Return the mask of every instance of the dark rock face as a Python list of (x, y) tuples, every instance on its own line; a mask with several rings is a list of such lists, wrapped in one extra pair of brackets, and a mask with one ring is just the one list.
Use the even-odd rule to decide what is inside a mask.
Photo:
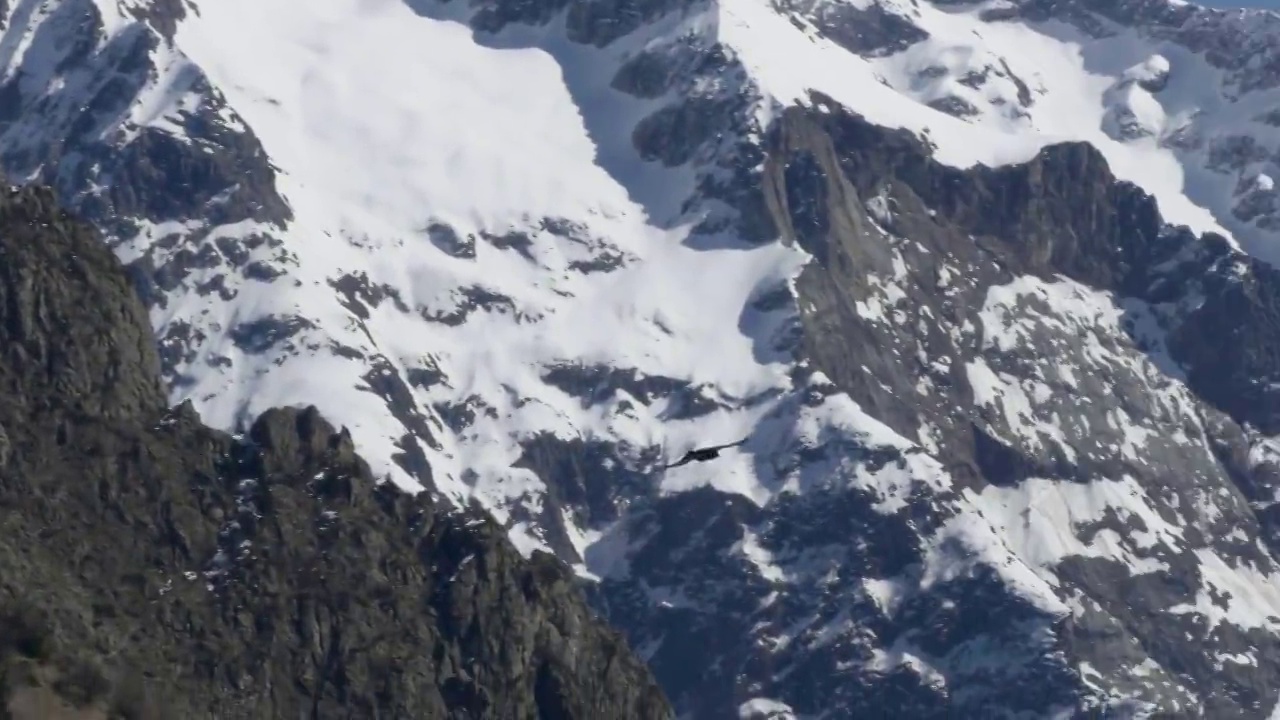
[(135, 418), (163, 407), (164, 396), (158, 380), (159, 364), (145, 315), (133, 295), (127, 278), (118, 271), (115, 259), (97, 246), (91, 231), (63, 214), (46, 188), (7, 190), (0, 204), (0, 226), (5, 228), (4, 244), (0, 248), (0, 321), (4, 333), (3, 402), (15, 418), (25, 413), (69, 413), (94, 415), (109, 420)]
[[(55, 189), (64, 203), (92, 221), (106, 224), (109, 217), (167, 221), (203, 216), (211, 226), (249, 220), (281, 225), (293, 215), (275, 188), (275, 172), (261, 146), (207, 80), (194, 67), (174, 81), (199, 99), (199, 104), (176, 119), (183, 137), (153, 128), (131, 128), (136, 132), (100, 136), (117, 115), (125, 114), (155, 69), (149, 56), (163, 40), (139, 24), (96, 47), (102, 23), (98, 9), (90, 2), (69, 2), (58, 5), (59, 16), (46, 20), (34, 42), (63, 59), (61, 71), (76, 83), (55, 84), (56, 75), (44, 78), (47, 88), (20, 74), (0, 90), (7, 102), (0, 126), (6, 149), (0, 159), (9, 175), (24, 177), (34, 173)], [(182, 5), (175, 1), (151, 4), (145, 18), (170, 27), (181, 15)], [(78, 99), (88, 86), (88, 104)], [(77, 52), (67, 53), (64, 46), (73, 42)], [(126, 227), (117, 234), (128, 237)]]
[(426, 229), (427, 235), (432, 244), (454, 257), (469, 259), (474, 259), (476, 254), (474, 237), (463, 238), (452, 226), (441, 222), (431, 222)]
[(493, 522), (474, 511), (451, 511), (375, 482), (344, 431), (336, 431), (313, 410), (270, 410), (240, 439), (205, 428), (189, 405), (166, 411), (158, 379), (159, 362), (141, 309), (118, 262), (92, 232), (57, 211), (47, 190), (25, 189), (0, 198), (0, 373), (5, 389), (0, 403), (0, 704), (14, 720), (61, 717), (218, 717), (663, 718), (671, 715), (662, 694), (622, 640), (592, 617), (567, 571), (547, 554), (524, 561)]
[(1241, 92), (1271, 89), (1280, 84), (1280, 46), (1274, 41), (1280, 30), (1280, 19), (1264, 12), (1243, 13), (1191, 4), (1137, 0), (1117, 2), (1109, 0), (1025, 0), (1017, 6), (1016, 14), (1034, 21), (1054, 19), (1071, 23), (1093, 36), (1107, 36), (1119, 31), (1117, 25), (1134, 29), (1153, 38), (1174, 41), (1201, 55), (1213, 66), (1224, 71), (1224, 83)]
[[(241, 278), (261, 283), (280, 277), (280, 266), (295, 262), (268, 233), (282, 228), (294, 215), (276, 187), (276, 171), (257, 138), (193, 63), (165, 64), (155, 60), (167, 53), (176, 25), (194, 6), (186, 0), (160, 0), (128, 4), (127, 13), (138, 21), (108, 33), (99, 6), (89, 0), (67, 0), (33, 15), (34, 4), (15, 8), (16, 33), (28, 33), (30, 45), (0, 89), (0, 166), (7, 176), (51, 186), (63, 206), (99, 227), (107, 243), (131, 258), (130, 274), (148, 308), (165, 308), (178, 290), (228, 301), (236, 299)], [(132, 120), (138, 102), (156, 82), (188, 97), (190, 102), (163, 122), (142, 128)], [(164, 354), (162, 372), (171, 388), (189, 383), (187, 360), (196, 356), (204, 336), (185, 334), (180, 324), (166, 328), (166, 341), (182, 350)], [(164, 236), (150, 243), (146, 236), (153, 231)]]
[[(1169, 341), (1173, 359), (1187, 369), (1187, 381), (1197, 394), (1237, 420), (1274, 435), (1278, 427), (1267, 389), (1276, 371), (1280, 331), (1275, 294), (1280, 291), (1280, 274), (1266, 264), (1230, 252), (1224, 240), (1210, 235), (1202, 239), (1163, 226), (1155, 200), (1131, 184), (1115, 181), (1099, 151), (1084, 143), (1050, 146), (1028, 164), (992, 170), (958, 171), (931, 162), (922, 144), (907, 134), (883, 130), (860, 121), (833, 121), (828, 126), (832, 147), (845, 149), (830, 159), (862, 198), (895, 184), (894, 208), (915, 210), (896, 213), (894, 231), (950, 255), (969, 253), (979, 292), (998, 280), (1025, 274), (1067, 277), (1093, 288), (1158, 304), (1178, 301), (1180, 295), (1202, 294), (1203, 303), (1176, 319)], [(811, 211), (807, 206), (795, 211), (802, 226)], [(876, 252), (873, 246), (850, 251)]]
[[(1006, 692), (989, 678), (949, 676), (975, 714), (1014, 708), (1033, 713), (1071, 701), (1075, 670), (1051, 660), (1053, 651), (1090, 663), (1118, 691), (1182, 717), (1190, 701), (1213, 717), (1252, 717), (1275, 704), (1274, 695), (1257, 692), (1280, 672), (1273, 663), (1223, 670), (1212, 655), (1273, 640), (1255, 627), (1182, 615), (1170, 609), (1193, 600), (1209, 576), (1203, 558), (1210, 552), (1270, 573), (1276, 562), (1255, 543), (1273, 537), (1267, 518), (1254, 512), (1259, 469), (1242, 460), (1252, 428), (1275, 433), (1269, 381), (1277, 368), (1274, 345), (1280, 333), (1272, 296), (1280, 286), (1271, 268), (1229, 252), (1221, 239), (1163, 227), (1155, 202), (1135, 187), (1115, 181), (1098, 151), (1083, 143), (1050, 147), (1021, 167), (959, 171), (936, 164), (915, 137), (873, 126), (817, 96), (816, 111), (792, 110), (776, 130), (772, 196), (787, 237), (816, 255), (796, 285), (805, 326), (803, 354), (865, 409), (906, 437), (925, 436), (960, 487), (1002, 498), (1033, 484), (1135, 482), (1153, 513), (1178, 530), (1178, 543), (1158, 542), (1133, 556), (1158, 562), (1164, 570), (1148, 574), (1125, 562), (1067, 555), (1055, 567), (1063, 601), (1083, 609), (1065, 620), (1027, 604), (993, 580), (950, 597), (955, 609), (915, 627), (913, 643), (935, 658), (955, 656), (973, 631), (1034, 672), (1016, 681), (1023, 688), (1037, 687), (1037, 698)], [(1125, 539), (1146, 536), (1153, 528), (1121, 521), (1124, 511), (1075, 530), (1086, 545), (1103, 529)], [(1144, 680), (1131, 669), (1141, 661), (1182, 674), (1171, 688)], [(1159, 642), (1177, 628), (1209, 627), (1206, 642)], [(1056, 651), (1027, 644), (1038, 626), (1056, 638)], [(998, 615), (1004, 615), (1027, 634), (1001, 634)], [(1140, 658), (1109, 638), (1119, 637), (1144, 648)], [(820, 186), (796, 204), (795, 183)], [(1135, 447), (1121, 433), (1150, 433)], [(1015, 416), (1013, 397), (1034, 396)], [(901, 607), (889, 619), (900, 622), (914, 611)], [(889, 686), (872, 690), (888, 704)], [(1212, 508), (1197, 498), (1216, 494)]]
[[(810, 107), (785, 110), (768, 138), (763, 172), (733, 191), (769, 209), (769, 226), (813, 256), (794, 284), (798, 312), (796, 409), (846, 395), (871, 416), (920, 447), (883, 447), (870, 438), (791, 448), (759, 458), (761, 477), (801, 467), (799, 488), (760, 505), (710, 488), (658, 497), (634, 494), (584, 560), (603, 574), (594, 601), (648, 661), (679, 711), (701, 718), (764, 717), (777, 701), (799, 716), (1016, 717), (1070, 716), (1266, 718), (1277, 702), (1272, 619), (1239, 615), (1256, 591), (1228, 590), (1229, 577), (1256, 577), (1265, 589), (1277, 573), (1276, 455), (1262, 435), (1273, 434), (1277, 278), (1270, 268), (1234, 252), (1222, 238), (1165, 226), (1154, 200), (1132, 185), (1116, 181), (1099, 152), (1084, 143), (1052, 146), (1023, 166), (958, 170), (935, 162), (926, 143), (908, 133), (878, 128), (822, 96)], [(626, 382), (558, 372), (554, 378), (584, 400)], [(1061, 526), (1070, 547), (1047, 550), (1019, 544)], [(979, 526), (991, 527), (990, 547), (965, 532)], [(880, 492), (895, 485), (902, 491), (891, 505)], [(787, 304), (766, 294), (763, 306)]]
[(178, 25), (187, 15), (188, 8), (196, 9), (195, 0), (153, 0), (131, 8), (131, 13), (135, 18), (147, 22), (159, 32), (165, 39), (172, 39)]
[(929, 38), (929, 34), (904, 17), (877, 3), (869, 4), (865, 9), (849, 4), (824, 2), (820, 0), (788, 0), (779, 4), (780, 8), (809, 19), (823, 35), (845, 49), (855, 54), (875, 57), (892, 55)]
[[(580, 0), (479, 0), (470, 4), (477, 9), (469, 20), (472, 28), (483, 33), (497, 33), (511, 24), (544, 25), (564, 11), (568, 38), (573, 42), (603, 47), (639, 29), (657, 18), (669, 13), (697, 5), (697, 0), (610, 0), (606, 2), (584, 2)], [(411, 0), (411, 4), (426, 5), (418, 0)]]
[(1204, 397), (1241, 422), (1250, 424), (1269, 436), (1280, 432), (1280, 390), (1277, 381), (1280, 370), (1280, 270), (1259, 262), (1246, 263), (1244, 273), (1227, 257), (1210, 267), (1217, 271), (1201, 276), (1207, 301), (1193, 313), (1173, 338), (1174, 347), (1189, 369), (1188, 379)]

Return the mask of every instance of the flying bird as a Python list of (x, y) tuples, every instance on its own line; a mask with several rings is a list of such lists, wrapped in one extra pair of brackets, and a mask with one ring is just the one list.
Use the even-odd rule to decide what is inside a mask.
[(704, 462), (718, 458), (722, 450), (743, 445), (749, 438), (744, 438), (736, 442), (722, 445), (690, 450), (679, 461), (663, 466), (664, 470), (682, 466), (694, 462)]

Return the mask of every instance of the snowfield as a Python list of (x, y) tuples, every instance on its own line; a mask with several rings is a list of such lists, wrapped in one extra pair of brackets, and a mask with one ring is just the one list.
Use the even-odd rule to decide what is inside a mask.
[[(643, 447), (672, 441), (671, 457), (699, 444), (744, 435), (768, 407), (734, 411), (668, 429), (656, 410), (588, 408), (544, 383), (539, 373), (561, 364), (606, 364), (708, 385), (725, 398), (745, 398), (788, 386), (784, 365), (753, 359), (753, 338), (742, 333), (737, 319), (751, 295), (785, 281), (805, 259), (784, 246), (698, 251), (682, 246), (687, 222), (666, 228), (631, 197), (634, 190), (602, 168), (582, 114), (553, 56), (541, 50), (484, 48), (457, 22), (427, 18), (394, 1), (330, 3), (322, 12), (301, 14), (287, 3), (229, 2), (207, 8), (181, 28), (177, 43), (225, 93), (281, 170), (281, 189), (297, 218), (282, 236), (297, 261), (293, 284), (247, 285), (237, 310), (303, 314), (317, 325), (311, 343), (342, 342), (365, 353), (385, 355), (397, 371), (429, 361), (449, 380), (416, 397), (424, 408), (482, 397), (489, 411), (464, 434), (440, 433), (440, 448), (427, 448), (438, 488), (459, 497), (473, 492), (501, 517), (509, 503), (537, 504), (543, 483), (530, 471), (511, 467), (521, 454), (515, 440), (544, 432), (566, 438), (597, 435)], [(235, 373), (210, 375), (188, 390), (210, 421), (227, 426), (266, 407), (316, 398), (325, 413), (343, 418), (379, 470), (409, 488), (418, 484), (390, 459), (397, 434), (380, 423), (376, 397), (333, 381), (360, 362), (324, 356), (256, 357), (225, 350), (215, 340), (205, 345), (231, 358)], [(457, 327), (429, 323), (387, 302), (357, 329), (327, 284), (355, 267), (372, 283), (396, 288), (405, 307), (444, 313), (456, 309), (465, 290), (478, 287), (505, 299), (499, 311), (478, 311)], [(534, 230), (533, 243), (519, 252), (476, 242), (475, 257), (456, 257), (431, 243), (429, 226), (446, 225), (461, 237)], [(570, 267), (608, 252), (627, 259), (614, 272), (585, 274)], [(617, 93), (602, 110), (617, 121), (632, 104), (631, 124), (640, 118), (644, 104)], [(760, 482), (746, 468), (738, 478), (717, 477), (716, 484), (749, 492)], [(567, 221), (581, 237), (562, 237), (537, 227), (546, 220)], [(668, 182), (678, 187), (688, 183), (677, 169)], [(688, 487), (691, 481), (673, 477), (673, 487)], [(653, 206), (654, 191), (637, 190)], [(254, 51), (270, 46), (270, 61)], [(187, 317), (205, 312), (196, 302)]]
[[(693, 187), (689, 168), (660, 168), (633, 155), (626, 132), (656, 105), (608, 88), (613, 70), (641, 41), (627, 39), (602, 50), (567, 43), (552, 24), (536, 29), (514, 26), (481, 39), (459, 20), (461, 7), (421, 5), (419, 13), (400, 0), (342, 0), (303, 10), (291, 3), (229, 0), (202, 8), (179, 27), (175, 46), (204, 72), (260, 140), (280, 172), (279, 187), (297, 217), (280, 236), (297, 264), (288, 271), (295, 283), (245, 284), (234, 310), (195, 298), (158, 318), (161, 325), (179, 318), (209, 327), (203, 351), (230, 358), (232, 371), (202, 374), (179, 397), (192, 397), (210, 422), (227, 427), (270, 406), (318, 400), (323, 412), (343, 418), (378, 469), (409, 488), (418, 483), (391, 459), (401, 432), (375, 396), (340, 378), (359, 373), (363, 362), (320, 353), (279, 358), (241, 353), (215, 331), (253, 316), (300, 314), (315, 322), (306, 339), (319, 347), (334, 342), (385, 358), (397, 372), (429, 362), (449, 381), (414, 393), (421, 409), (482, 398), (488, 410), (465, 434), (438, 431), (439, 447), (424, 447), (439, 488), (456, 497), (474, 493), (501, 517), (509, 503), (537, 504), (542, 481), (512, 465), (521, 454), (515, 440), (544, 432), (566, 438), (602, 436), (638, 447), (671, 445), (666, 454), (749, 435), (769, 408), (728, 408), (693, 421), (663, 419), (661, 409), (588, 409), (542, 382), (541, 371), (563, 363), (602, 364), (680, 379), (732, 400), (792, 390), (784, 362), (760, 362), (738, 321), (750, 296), (792, 276), (807, 258), (783, 247), (694, 251), (682, 242), (695, 218), (678, 216), (679, 199)], [(886, 3), (931, 35), (906, 51), (880, 58), (858, 57), (757, 0), (724, 0), (660, 28), (709, 34), (732, 51), (760, 91), (757, 118), (820, 90), (878, 123), (927, 135), (941, 161), (960, 167), (1025, 162), (1048, 143), (1082, 139), (1101, 149), (1117, 174), (1154, 193), (1167, 220), (1237, 238), (1265, 256), (1268, 240), (1233, 218), (1224, 184), (1162, 142), (1162, 135), (1192, 119), (1221, 133), (1248, 121), (1238, 107), (1223, 107), (1215, 72), (1191, 53), (1126, 32), (1096, 42), (1064, 24), (992, 23), (978, 19), (991, 2), (957, 11)], [(476, 242), (475, 257), (457, 257), (431, 243), (429, 227), (444, 224), (460, 237), (534, 229), (546, 218), (566, 219), (600, 242), (596, 248), (543, 231), (524, 253)], [(375, 285), (397, 288), (402, 308), (384, 302), (358, 328), (328, 284), (356, 267)], [(688, 469), (662, 482), (669, 491), (710, 483), (762, 500), (774, 479), (757, 477), (746, 459), (741, 465)], [(476, 311), (457, 327), (422, 322), (421, 315), (453, 313), (477, 287), (502, 299), (501, 310)], [(629, 259), (619, 271), (584, 275), (569, 266), (606, 248)], [(981, 111), (963, 120), (923, 105), (955, 94)], [(1107, 135), (1119, 113), (1151, 132), (1129, 140)], [(957, 80), (994, 67), (1004, 75), (975, 90)], [(1158, 75), (1170, 78), (1156, 98), (1138, 85)], [(170, 115), (179, 111), (182, 95), (169, 89)], [(167, 114), (151, 108), (146, 115), (162, 125)], [(1019, 83), (1033, 100), (1019, 104)]]

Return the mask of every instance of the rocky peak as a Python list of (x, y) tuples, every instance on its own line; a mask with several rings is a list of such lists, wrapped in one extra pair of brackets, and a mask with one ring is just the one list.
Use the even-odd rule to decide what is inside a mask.
[[(1232, 251), (1220, 236), (1196, 236), (1163, 225), (1153, 198), (1132, 185), (1116, 181), (1102, 155), (1086, 144), (1050, 145), (1025, 165), (960, 171), (934, 162), (926, 146), (817, 98), (813, 108), (797, 109), (782, 121), (772, 156), (773, 197), (808, 201), (778, 203), (780, 225), (813, 229), (795, 233), (815, 257), (796, 283), (805, 323), (803, 355), (858, 403), (905, 437), (915, 436), (948, 469), (950, 491), (931, 496), (922, 478), (897, 516), (909, 515), (921, 536), (947, 535), (947, 510), (977, 499), (981, 515), (998, 528), (1003, 545), (1032, 566), (1046, 560), (1017, 541), (1019, 522), (996, 519), (1012, 498), (1048, 483), (1067, 505), (1074, 488), (1136, 481), (1179, 536), (1153, 574), (1128, 566), (1127, 581), (1165, 587), (1140, 601), (1102, 580), (1127, 560), (1091, 558), (1092, 549), (1050, 561), (1055, 587), (1072, 611), (1060, 614), (1024, 595), (1006, 598), (1019, 622), (1045, 627), (1072, 659), (1096, 652), (1071, 638), (1097, 637), (1121, 626), (1154, 666), (1201, 667), (1198, 681), (1183, 674), (1179, 690), (1167, 695), (1133, 676), (1114, 648), (1086, 661), (1120, 692), (1180, 716), (1203, 711), (1214, 716), (1250, 717), (1276, 702), (1253, 691), (1256, 675), (1210, 670), (1201, 644), (1157, 648), (1143, 637), (1168, 631), (1146, 621), (1188, 600), (1171, 578), (1211, 584), (1208, 557), (1223, 556), (1240, 571), (1272, 575), (1277, 565), (1264, 547), (1272, 542), (1265, 497), (1273, 473), (1252, 430), (1268, 422), (1259, 412), (1272, 405), (1261, 387), (1238, 384), (1244, 377), (1267, 378), (1278, 325), (1271, 317), (1271, 268)], [(961, 626), (934, 614), (927, 628), (913, 627), (910, 640), (937, 661), (930, 671), (966, 673), (967, 664), (948, 665), (965, 644), (963, 627), (988, 626), (966, 600), (953, 607)], [(1062, 693), (1072, 671), (1009, 636), (1003, 657), (1036, 657), (1042, 699)], [(1087, 548), (1104, 525), (1131, 543), (1154, 528), (1114, 523), (1130, 509), (1112, 517), (1070, 521)], [(1266, 640), (1246, 623), (1207, 621), (1214, 641), (1243, 648)], [(978, 715), (1023, 705), (1025, 698), (1003, 696), (983, 680), (985, 699), (965, 693)], [(767, 549), (754, 557), (786, 557), (778, 529), (785, 505), (756, 531)], [(952, 578), (992, 603), (990, 576), (976, 568)], [(1152, 428), (1151, 440), (1136, 451), (1117, 429)], [(931, 567), (926, 551), (892, 581), (915, 583), (912, 568)], [(878, 635), (879, 612), (871, 611), (860, 627)], [(1212, 487), (1213, 507), (1187, 501)], [(862, 577), (883, 577), (884, 569), (867, 569)], [(914, 704), (910, 712), (929, 717), (932, 711)], [(881, 608), (890, 619), (909, 611)], [(1220, 352), (1227, 342), (1240, 342), (1239, 350)], [(1239, 527), (1238, 543), (1222, 534)], [(769, 574), (789, 577), (784, 563)], [(986, 670), (1018, 674), (1017, 667)]]
[(570, 575), (550, 555), (524, 560), (493, 521), (475, 509), (453, 511), (374, 479), (345, 431), (337, 431), (312, 407), (266, 411), (242, 440), (206, 428), (189, 402), (166, 412), (159, 386), (159, 365), (143, 312), (119, 263), (91, 229), (60, 212), (47, 189), (12, 190), (0, 202), (0, 375), (6, 384), (0, 420), (0, 716), (14, 719), (203, 717), (669, 718), (662, 694), (620, 637), (591, 615)]
[(140, 422), (164, 409), (164, 395), (158, 379), (159, 359), (145, 313), (127, 277), (118, 271), (118, 262), (91, 228), (73, 220), (57, 206), (51, 191), (43, 187), (7, 188), (0, 199), (0, 223), (5, 229), (0, 266), (0, 339), (4, 355), (5, 402), (15, 411), (36, 412), (72, 412), (111, 421)]

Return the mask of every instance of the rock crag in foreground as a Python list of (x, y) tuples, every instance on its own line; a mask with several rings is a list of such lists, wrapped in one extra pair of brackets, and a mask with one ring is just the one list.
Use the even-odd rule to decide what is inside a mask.
[(0, 197), (0, 694), (0, 717), (24, 720), (63, 718), (662, 718), (671, 715), (663, 695), (621, 638), (592, 617), (565, 569), (547, 554), (523, 560), (496, 525), (483, 516), (444, 508), (374, 481), (345, 431), (335, 431), (315, 410), (279, 409), (263, 414), (243, 439), (206, 428), (189, 405), (167, 409), (146, 315), (118, 261), (88, 228), (65, 216), (45, 189), (27, 188)]

